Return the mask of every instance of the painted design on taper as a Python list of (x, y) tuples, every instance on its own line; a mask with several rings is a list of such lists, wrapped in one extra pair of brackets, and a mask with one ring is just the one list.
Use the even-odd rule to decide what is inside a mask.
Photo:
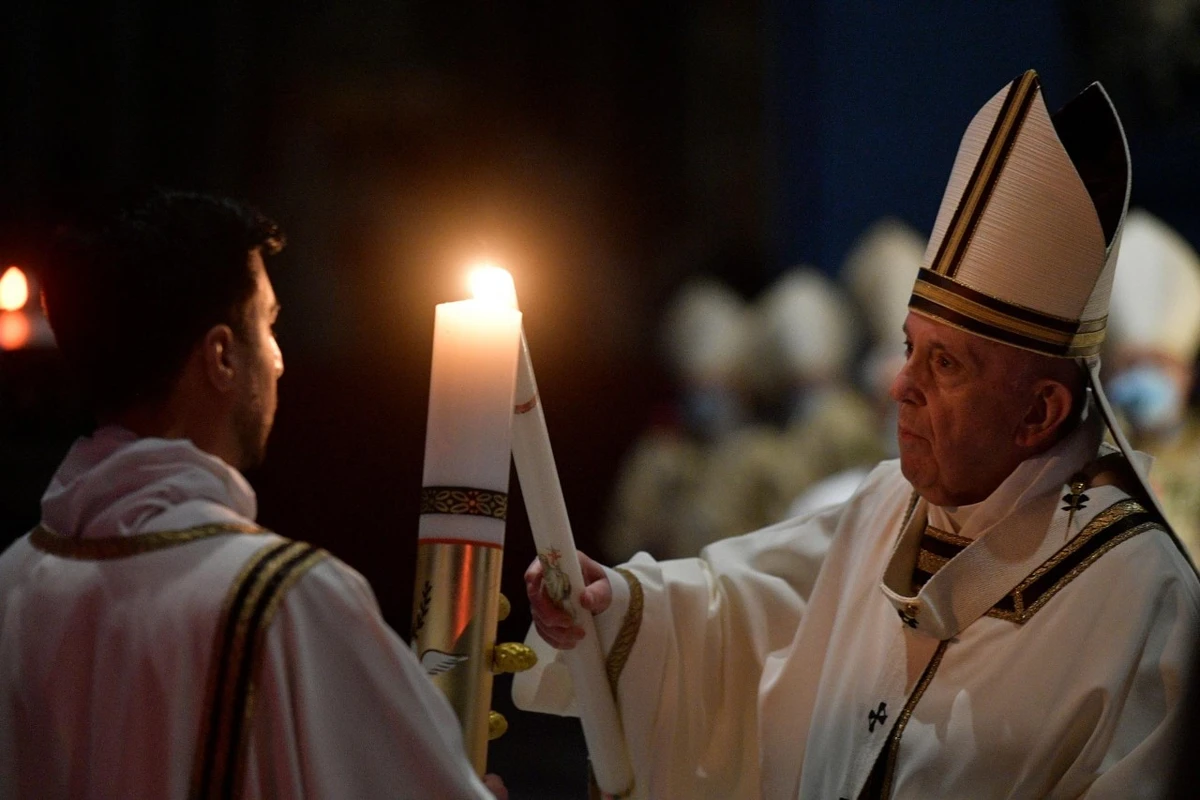
[(529, 412), (536, 408), (539, 402), (539, 396), (536, 392), (530, 399), (514, 406), (514, 414), (521, 415)]
[(548, 596), (557, 607), (568, 612), (573, 620), (577, 619), (576, 611), (571, 601), (571, 593), (572, 589), (569, 578), (560, 566), (561, 554), (555, 547), (543, 552), (539, 552), (537, 557), (544, 569), (543, 584)]

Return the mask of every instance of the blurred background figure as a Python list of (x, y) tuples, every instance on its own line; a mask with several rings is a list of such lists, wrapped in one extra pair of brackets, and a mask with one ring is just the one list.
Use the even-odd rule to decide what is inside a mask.
[(717, 280), (705, 277), (688, 280), (669, 302), (662, 322), (661, 347), (676, 387), (676, 399), (631, 446), (617, 475), (604, 545), (607, 552), (621, 559), (643, 549), (661, 558), (694, 554), (695, 531), (700, 524), (697, 512), (698, 496), (718, 444), (747, 422), (748, 414), (747, 375), (748, 311), (742, 298)]
[(1120, 248), (1114, 282), (1108, 328), (1107, 391), (1114, 407), (1126, 422), (1125, 429), (1135, 447), (1156, 457), (1150, 476), (1171, 523), (1195, 556), (1200, 555), (1200, 416), (1188, 401), (1195, 382), (1195, 366), (1200, 340), (1200, 257), (1184, 238), (1158, 218), (1141, 209), (1130, 210)]
[[(879, 459), (896, 457), (896, 405), (889, 396), (890, 383), (904, 363), (903, 324), (912, 287), (924, 253), (926, 240), (910, 227), (896, 219), (887, 216), (874, 223), (854, 243), (838, 275), (854, 301), (868, 337), (859, 360), (855, 376), (860, 392), (840, 415), (840, 422), (861, 422), (850, 429), (837, 430), (838, 419), (817, 418), (809, 426), (804, 437), (825, 453), (826, 474), (793, 499), (788, 517), (806, 513), (847, 500)], [(824, 444), (830, 435), (839, 436), (843, 443)]]
[(844, 387), (857, 339), (851, 305), (840, 288), (813, 266), (800, 266), (787, 271), (761, 296), (754, 308), (752, 361), (749, 365), (759, 418), (785, 427), (805, 422)]
[(873, 415), (870, 405), (854, 390), (848, 378), (857, 341), (853, 308), (838, 285), (812, 266), (802, 266), (786, 271), (754, 304), (748, 360), (757, 413), (755, 423), (722, 439), (715, 447), (697, 498), (697, 525), (693, 530), (692, 555), (711, 541), (752, 531), (783, 519), (794, 499), (815, 481), (876, 456)]

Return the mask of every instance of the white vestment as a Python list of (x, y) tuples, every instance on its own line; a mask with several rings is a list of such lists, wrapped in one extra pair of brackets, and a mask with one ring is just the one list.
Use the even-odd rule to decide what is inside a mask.
[[(1098, 481), (1078, 494), (1074, 476), (1100, 453), (1098, 423), (1094, 418), (1046, 454), (1023, 463), (987, 500), (974, 507), (958, 533), (926, 529), (932, 509), (918, 501), (895, 461), (880, 464), (848, 503), (710, 546), (696, 559), (659, 562), (639, 553), (614, 580), (614, 605), (596, 619), (610, 664), (624, 662), (618, 685), (619, 708), (636, 777), (635, 797), (858, 799), (874, 769), (893, 798), (1119, 798), (1158, 797), (1169, 777), (1186, 668), (1200, 618), (1200, 583), (1168, 534), (1118, 487)], [(575, 710), (562, 664), (532, 630), (530, 639), (546, 657), (535, 671), (516, 677), (514, 699), (528, 709), (568, 714)], [(914, 592), (917, 566), (935, 574)], [(637, 637), (627, 652), (613, 653), (635, 628)], [(948, 561), (925, 547), (951, 547)]]
[(454, 712), (423, 672), (413, 653), (384, 622), (370, 587), (357, 572), (325, 553), (256, 528), (254, 493), (239, 472), (183, 440), (141, 439), (112, 426), (75, 443), (43, 498), (43, 525), (0, 554), (0, 798), (181, 798), (193, 793), (202, 729), (209, 730), (208, 690), (223, 606), (242, 570), (272, 548), (306, 553), (305, 569), (296, 569), (263, 629), (249, 691), (252, 707), (245, 736), (235, 780), (246, 798), (491, 798), (466, 758)]

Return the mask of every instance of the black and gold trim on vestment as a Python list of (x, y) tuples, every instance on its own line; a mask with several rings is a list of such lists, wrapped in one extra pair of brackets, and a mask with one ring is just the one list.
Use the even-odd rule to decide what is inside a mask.
[(30, 533), (30, 542), (36, 548), (46, 553), (60, 557), (81, 560), (108, 560), (133, 556), (220, 535), (235, 533), (258, 534), (267, 533), (265, 529), (255, 525), (232, 523), (213, 523), (180, 530), (156, 532), (126, 536), (110, 536), (95, 538), (82, 538), (65, 536), (55, 532), (44, 524), (39, 525)]
[(284, 541), (260, 549), (247, 561), (228, 591), (215, 634), (193, 776), (192, 798), (234, 798), (241, 793), (243, 763), (253, 711), (256, 684), (265, 647), (265, 638), (278, 605), (289, 588), (313, 566), (328, 554), (308, 543)]
[(1162, 527), (1158, 517), (1133, 500), (1122, 500), (1096, 515), (1083, 530), (990, 610), (987, 615), (1022, 624), (1026, 622), (1056, 594), (1105, 553), (1122, 542), (1148, 529)]
[(421, 495), (420, 514), (440, 514), (463, 515), (489, 517), (503, 521), (507, 516), (508, 495), (503, 492), (467, 487), (432, 486), (422, 488)]
[(930, 268), (938, 273), (952, 278), (957, 272), (975, 230), (987, 206), (1013, 146), (1039, 90), (1039, 81), (1035, 72), (1030, 69), (1012, 83), (998, 114)]
[(923, 267), (919, 272), (909, 304), (911, 309), (969, 332), (1025, 349), (1057, 357), (1084, 357), (1098, 353), (1105, 337), (1107, 317), (1078, 321), (1047, 314), (988, 295)]
[(887, 740), (879, 755), (862, 791), (859, 795), (859, 800), (883, 800), (890, 796), (902, 736), (908, 722), (940, 665), (947, 647), (951, 640), (943, 640), (938, 645), (922, 675), (890, 732)]
[(630, 593), (630, 601), (620, 628), (606, 660), (606, 672), (614, 700), (618, 698), (618, 688), (619, 678), (629, 658), (639, 632), (644, 610), (644, 590), (638, 578), (627, 569), (617, 567), (616, 571), (627, 581)]
[(914, 595), (951, 559), (971, 544), (971, 540), (927, 524), (922, 536), (913, 575)]
[[(985, 615), (1020, 624), (1025, 623), (1059, 591), (1104, 553), (1129, 538), (1148, 529), (1161, 526), (1158, 517), (1133, 500), (1126, 499), (1097, 514), (1083, 530), (990, 609)], [(971, 540), (927, 525), (922, 537), (912, 577), (915, 594), (947, 563), (970, 544)]]

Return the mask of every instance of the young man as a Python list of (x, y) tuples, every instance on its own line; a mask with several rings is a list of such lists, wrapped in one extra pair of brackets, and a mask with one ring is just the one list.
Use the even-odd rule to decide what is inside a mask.
[[(1051, 118), (1032, 71), (1008, 85), (975, 116), (964, 137), (914, 290), (905, 326), (906, 360), (890, 391), (898, 406), (899, 460), (880, 464), (847, 503), (706, 548), (698, 559), (658, 562), (639, 554), (618, 574), (586, 560), (583, 606), (594, 612), (613, 675), (638, 797), (741, 798), (993, 798), (1158, 797), (1173, 761), (1184, 672), (1200, 621), (1200, 584), (1145, 488), (1141, 467), (1115, 427), (1120, 450), (1101, 444), (1110, 414), (1097, 377), (1113, 268), (1128, 198), (1129, 170), (1123, 132), (1104, 92), (1095, 84)], [(558, 648), (571, 647), (582, 634), (568, 614), (549, 603), (536, 562), (526, 576), (539, 638)], [(570, 697), (541, 664), (542, 672), (519, 677), (513, 692), (522, 705), (561, 712)]]
[(172, 193), (157, 196), (91, 240), (64, 250), (45, 275), (46, 302), (60, 347), (97, 414), (98, 429), (73, 445), (42, 499), (43, 522), (0, 556), (0, 797), (361, 797), (480, 798), (506, 795), (498, 777), (479, 781), (466, 758), (453, 711), (425, 676), (411, 651), (384, 622), (369, 586), (355, 571), (318, 548), (282, 538), (255, 525), (256, 496), (239, 471), (262, 461), (275, 412), (283, 359), (272, 330), (279, 308), (263, 263), (284, 241), (275, 224), (251, 209), (213, 197)]

